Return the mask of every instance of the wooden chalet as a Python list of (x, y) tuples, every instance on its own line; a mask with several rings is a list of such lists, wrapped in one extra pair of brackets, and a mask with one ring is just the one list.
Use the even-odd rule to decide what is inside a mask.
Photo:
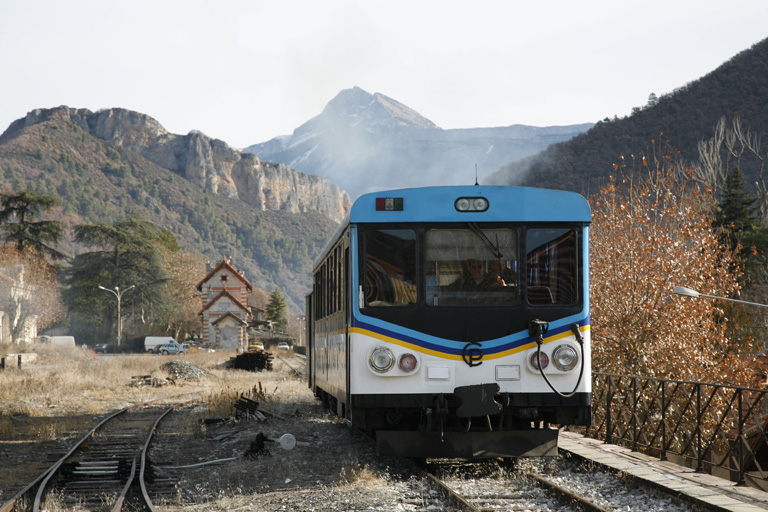
[(228, 259), (224, 258), (217, 266), (213, 268), (197, 286), (197, 290), (202, 293), (202, 308), (199, 313), (202, 319), (202, 342), (211, 346), (241, 351), (247, 349), (248, 345), (247, 329), (252, 319), (251, 310), (247, 303), (247, 293), (253, 289), (251, 285), (241, 272), (232, 267)]

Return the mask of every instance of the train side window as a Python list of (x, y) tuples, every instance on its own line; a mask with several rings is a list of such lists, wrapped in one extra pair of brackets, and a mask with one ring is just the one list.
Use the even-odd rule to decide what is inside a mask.
[(327, 267), (326, 263), (323, 263), (321, 269), (322, 280), (321, 283), (321, 318), (324, 318), (327, 314), (327, 291), (328, 287), (327, 280)]
[(335, 250), (330, 253), (328, 261), (329, 280), (328, 282), (329, 286), (328, 301), (328, 311), (329, 315), (336, 312), (336, 299), (335, 301), (337, 287), (336, 272), (336, 252)]
[(415, 305), (417, 300), (416, 273), (417, 258), (416, 249), (416, 234), (414, 230), (408, 229), (368, 229), (365, 235), (365, 263), (363, 267), (364, 275), (360, 277), (364, 285), (365, 305), (369, 307), (382, 307)]
[(341, 251), (341, 247), (337, 246), (335, 250), (336, 266), (335, 274), (336, 274), (334, 305), (335, 312), (341, 311), (342, 307), (343, 274)]
[(535, 228), (527, 230), (526, 235), (527, 255), (526, 275), (528, 303), (532, 305), (573, 305), (579, 300), (578, 287), (578, 275), (576, 234), (574, 230), (565, 228)]

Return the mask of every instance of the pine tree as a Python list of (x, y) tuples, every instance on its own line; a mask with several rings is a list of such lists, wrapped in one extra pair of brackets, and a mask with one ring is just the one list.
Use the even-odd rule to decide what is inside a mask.
[(768, 229), (758, 223), (755, 217), (757, 209), (755, 205), (757, 199), (749, 196), (741, 169), (737, 165), (726, 178), (723, 190), (723, 196), (716, 219), (716, 224), (723, 229), (723, 239), (732, 251), (739, 251), (743, 258), (745, 275), (742, 281), (753, 285), (758, 282), (765, 282), (765, 268), (768, 252)]
[(117, 303), (98, 290), (99, 286), (109, 289), (119, 288), (126, 291), (133, 284), (133, 290), (122, 298), (122, 305), (127, 317), (132, 316), (143, 324), (156, 323), (166, 326), (171, 325), (175, 304), (169, 294), (171, 279), (165, 253), (168, 241), (159, 227), (139, 217), (132, 217), (126, 220), (109, 223), (79, 225), (75, 227), (75, 242), (96, 248), (95, 250), (78, 254), (63, 272), (65, 289), (63, 295), (70, 314), (77, 315), (78, 327), (85, 332), (77, 332), (78, 338), (86, 339), (107, 334), (99, 331), (103, 328), (105, 318), (116, 318), (108, 313)]
[(756, 199), (749, 196), (741, 169), (737, 165), (726, 178), (723, 191), (723, 198), (719, 204), (720, 210), (717, 216), (717, 221), (730, 235), (732, 240), (740, 234), (752, 230), (755, 226), (754, 216), (756, 209), (755, 205)]
[(40, 221), (33, 220), (44, 211), (50, 210), (56, 204), (56, 199), (52, 196), (44, 194), (39, 194), (26, 190), (17, 193), (5, 194), (0, 194), (0, 229), (3, 233), (3, 240), (14, 244), (19, 252), (29, 248), (53, 259), (63, 259), (64, 255), (46, 244), (57, 244), (62, 236), (62, 222), (52, 220)]
[(270, 296), (269, 302), (266, 308), (267, 319), (272, 322), (276, 329), (280, 331), (285, 331), (288, 326), (285, 298), (277, 287)]

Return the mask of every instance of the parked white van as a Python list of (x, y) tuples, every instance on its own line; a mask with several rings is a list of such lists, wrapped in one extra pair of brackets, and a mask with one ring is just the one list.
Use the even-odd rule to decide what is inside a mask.
[(76, 344), (74, 336), (49, 336), (43, 335), (35, 338), (34, 343), (37, 344), (48, 344), (60, 346), (69, 346), (74, 347)]
[(145, 351), (150, 352), (156, 352), (159, 346), (167, 343), (176, 342), (175, 338), (168, 336), (147, 336), (144, 343)]

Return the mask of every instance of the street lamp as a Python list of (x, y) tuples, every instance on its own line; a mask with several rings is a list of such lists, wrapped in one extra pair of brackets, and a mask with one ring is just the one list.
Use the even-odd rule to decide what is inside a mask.
[(728, 298), (702, 294), (700, 292), (687, 288), (679, 286), (676, 286), (673, 291), (673, 293), (680, 295), (697, 298), (703, 297), (728, 301), (750, 305), (761, 307), (768, 307), (768, 304), (764, 304), (740, 300)]
[(106, 288), (102, 286), (98, 286), (99, 289), (112, 293), (116, 297), (117, 301), (117, 345), (120, 346), (122, 337), (121, 307), (121, 300), (123, 293), (124, 293), (136, 287), (132, 285), (127, 288), (121, 291), (118, 286), (115, 286), (113, 290)]

